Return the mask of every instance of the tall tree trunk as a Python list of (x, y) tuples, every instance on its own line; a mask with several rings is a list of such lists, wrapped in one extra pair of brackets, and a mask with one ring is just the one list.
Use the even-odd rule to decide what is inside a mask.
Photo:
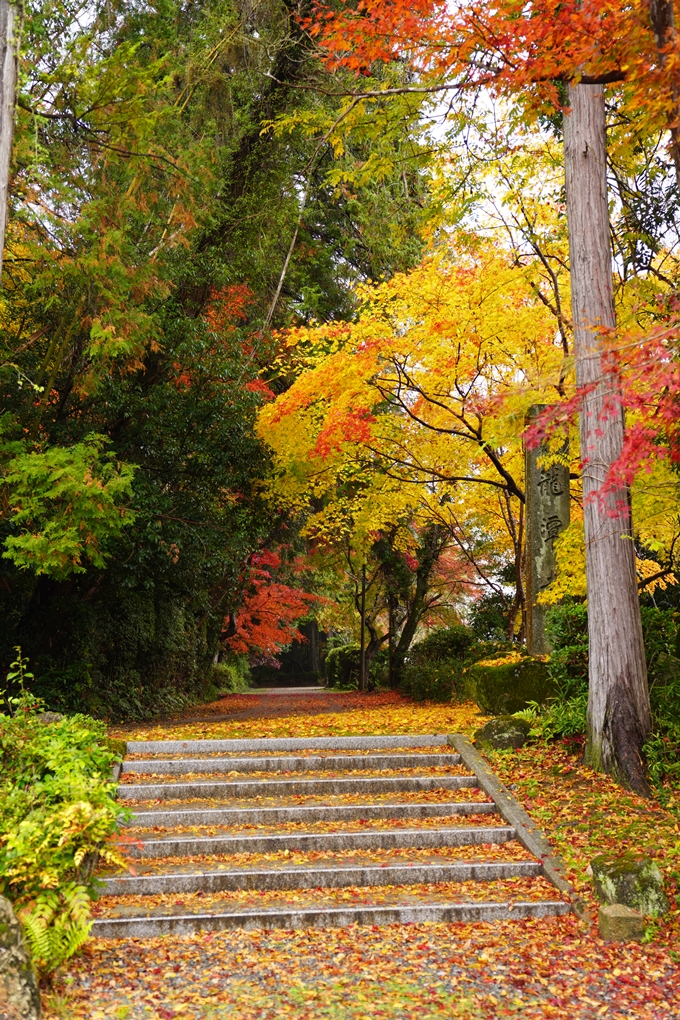
[(12, 146), (17, 62), (16, 27), (16, 12), (14, 4), (6, 0), (0, 0), (0, 279), (2, 274), (4, 247), (7, 218), (9, 170)]
[(446, 543), (446, 529), (438, 525), (427, 527), (418, 550), (419, 565), (417, 569), (413, 595), (409, 602), (407, 615), (394, 653), (395, 671), (399, 679), (404, 663), (405, 657), (409, 650), (419, 624), (426, 609), (426, 598), (431, 579), (432, 572), (437, 563)]
[(589, 633), (589, 684), (587, 761), (594, 769), (608, 773), (639, 792), (648, 792), (641, 752), (651, 726), (649, 698), (632, 539), (629, 492), (621, 488), (600, 501), (597, 495), (610, 467), (621, 453), (624, 430), (623, 412), (607, 413), (607, 402), (616, 401), (618, 382), (610, 372), (603, 375), (601, 327), (614, 328), (615, 322), (606, 175), (606, 131), (603, 87), (577, 84), (569, 87), (570, 114), (565, 116), (564, 148), (577, 385), (590, 388), (582, 403), (580, 420)]
[[(659, 60), (662, 67), (666, 66), (668, 59), (667, 47), (676, 40), (673, 0), (650, 0), (650, 21), (654, 33)], [(669, 112), (669, 130), (671, 138), (669, 149), (675, 165), (676, 183), (680, 189), (680, 90), (674, 84), (671, 88), (671, 108)]]

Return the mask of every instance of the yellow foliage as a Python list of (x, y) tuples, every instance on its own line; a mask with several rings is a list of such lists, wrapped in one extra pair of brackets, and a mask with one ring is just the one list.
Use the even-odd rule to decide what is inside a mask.
[(509, 551), (518, 520), (524, 468), (521, 438), (529, 405), (553, 399), (564, 356), (555, 336), (554, 319), (532, 290), (530, 269), (516, 265), (498, 245), (476, 241), (466, 251), (444, 246), (430, 253), (418, 268), (384, 283), (360, 288), (361, 311), (356, 321), (293, 329), (285, 338), (284, 359), (294, 351), (301, 371), (293, 385), (260, 413), (259, 432), (273, 450), (276, 472), (268, 495), (291, 510), (306, 515), (306, 534), (330, 540), (353, 534), (356, 548), (366, 547), (375, 532), (411, 517), (462, 531), (479, 545), (493, 545), (496, 554)]

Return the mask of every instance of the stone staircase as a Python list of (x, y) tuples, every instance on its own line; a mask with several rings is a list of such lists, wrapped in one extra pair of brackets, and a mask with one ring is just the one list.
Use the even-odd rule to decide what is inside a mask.
[(118, 798), (134, 812), (127, 823), (127, 854), (133, 858), (134, 874), (103, 873), (103, 893), (96, 906), (92, 934), (101, 937), (141, 937), (233, 928), (285, 928), (440, 921), (484, 921), (563, 914), (572, 909), (571, 892), (546, 841), (508, 791), (495, 778), (470, 743), (460, 735), (395, 736), (288, 739), (129, 742), (119, 778)]

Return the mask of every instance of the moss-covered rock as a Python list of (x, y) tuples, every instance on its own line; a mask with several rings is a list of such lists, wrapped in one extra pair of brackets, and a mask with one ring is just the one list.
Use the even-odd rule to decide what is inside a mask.
[(643, 940), (645, 932), (644, 919), (639, 912), (621, 904), (611, 904), (599, 908), (598, 919), (599, 934), (606, 941), (630, 942)]
[(530, 702), (543, 704), (556, 693), (554, 682), (548, 674), (547, 662), (541, 657), (520, 656), (517, 652), (494, 660), (485, 660), (477, 663), (468, 670), (468, 681), (474, 698), (481, 710), (490, 715), (512, 714), (527, 707)]
[(669, 911), (669, 901), (663, 890), (663, 876), (656, 862), (650, 858), (637, 858), (630, 854), (626, 854), (619, 857), (600, 855), (593, 860), (591, 866), (595, 892), (601, 902), (612, 904), (621, 904), (634, 909), (646, 916), (657, 917)]
[(525, 744), (530, 730), (530, 724), (525, 720), (510, 716), (498, 716), (488, 722), (473, 734), (475, 741), (480, 747), (486, 745), (496, 749), (520, 748)]

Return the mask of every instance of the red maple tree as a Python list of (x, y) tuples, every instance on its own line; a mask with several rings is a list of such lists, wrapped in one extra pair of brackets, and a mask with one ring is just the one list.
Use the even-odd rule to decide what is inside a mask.
[(236, 629), (227, 640), (228, 647), (235, 653), (253, 655), (265, 659), (271, 659), (283, 648), (295, 640), (304, 641), (304, 637), (297, 628), (297, 623), (308, 614), (312, 604), (318, 601), (318, 597), (279, 581), (275, 579), (275, 572), (282, 567), (282, 558), (278, 553), (270, 550), (263, 550), (250, 557), (245, 597), (232, 625)]

